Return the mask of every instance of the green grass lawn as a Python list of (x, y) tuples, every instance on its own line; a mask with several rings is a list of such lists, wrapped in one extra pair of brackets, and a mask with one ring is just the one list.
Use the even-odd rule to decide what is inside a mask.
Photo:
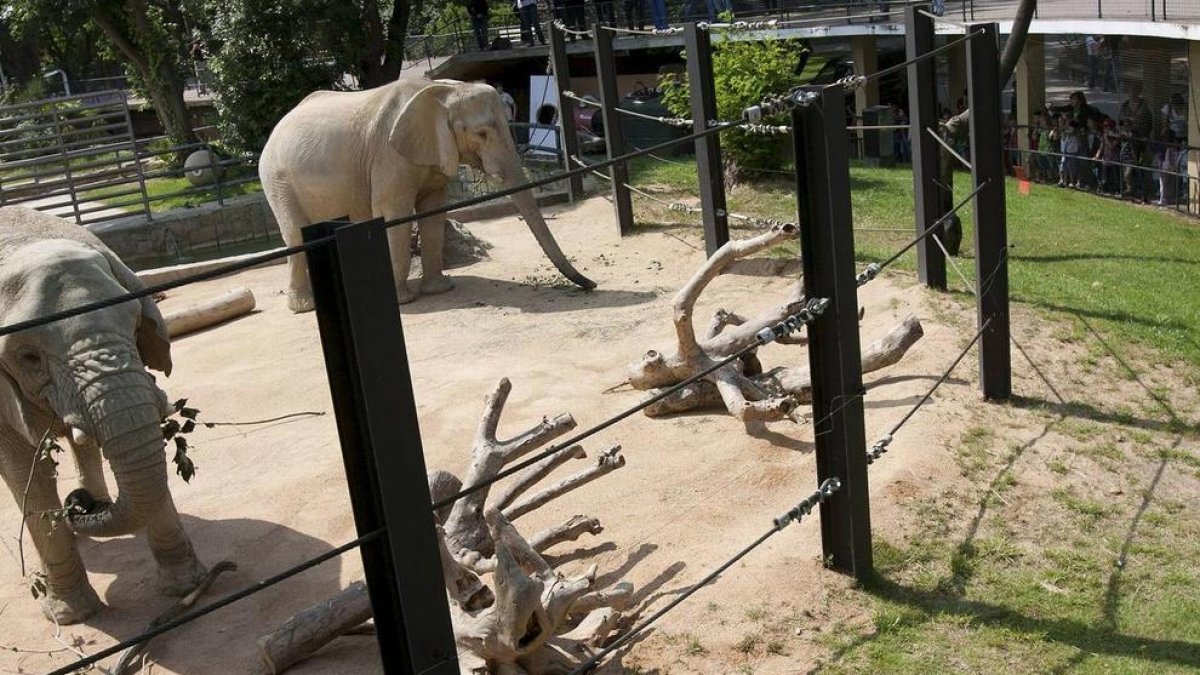
[[(217, 191), (215, 185), (199, 190), (184, 177), (160, 177), (146, 180), (147, 194), (151, 200), (150, 207), (152, 212), (160, 212), (178, 208), (193, 207), (217, 201)], [(141, 211), (141, 201), (139, 193), (115, 195), (136, 190), (139, 185), (134, 181), (119, 186), (81, 191), (80, 195), (81, 199), (102, 201), (111, 205), (122, 207), (132, 212)], [(257, 180), (231, 185), (222, 185), (221, 198), (227, 199), (243, 195), (261, 192), (261, 183)], [(187, 194), (177, 194), (189, 190), (194, 191)]]
[[(1011, 298), (1071, 321), (1077, 334), (1098, 332), (1117, 345), (1125, 343), (1151, 348), (1164, 361), (1181, 360), (1200, 369), (1200, 222), (1167, 211), (1128, 204), (1075, 191), (1034, 184), (1030, 195), (1019, 195), (1015, 181), (1009, 180), (1007, 194)], [(863, 262), (883, 259), (911, 239), (907, 233), (875, 232), (865, 230), (913, 227), (912, 173), (908, 168), (886, 169), (855, 166), (851, 168), (852, 206), (856, 232), (857, 257)], [(790, 176), (780, 175), (738, 187), (727, 197), (732, 211), (766, 217), (795, 219), (795, 195)], [(676, 158), (672, 164), (642, 158), (631, 167), (631, 184), (661, 187), (664, 200), (695, 198), (698, 178), (688, 158)], [(698, 222), (697, 217), (668, 212), (635, 194), (635, 212), (642, 223)], [(965, 227), (959, 265), (974, 284), (970, 203), (960, 213)], [(969, 175), (960, 172), (954, 181), (958, 200), (970, 193)], [(912, 270), (916, 254), (909, 252), (897, 264)], [(964, 288), (952, 268), (948, 272), (951, 288)]]

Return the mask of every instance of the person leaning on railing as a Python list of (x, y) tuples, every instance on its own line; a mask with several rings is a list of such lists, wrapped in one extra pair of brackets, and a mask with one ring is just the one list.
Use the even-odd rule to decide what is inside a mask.
[(534, 36), (535, 32), (538, 43), (542, 45), (546, 44), (545, 38), (538, 14), (538, 0), (516, 0), (516, 6), (520, 23), (520, 33), (522, 43), (527, 46), (534, 47)]
[(490, 13), (490, 8), (487, 0), (469, 0), (467, 7), (473, 33), (480, 52), (486, 50), (488, 46), (488, 40), (487, 36)]

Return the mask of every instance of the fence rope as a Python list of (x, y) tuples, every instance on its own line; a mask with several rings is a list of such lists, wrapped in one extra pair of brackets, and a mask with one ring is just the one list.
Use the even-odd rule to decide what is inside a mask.
[(919, 409), (928, 402), (939, 387), (944, 383), (966, 355), (974, 346), (989, 327), (993, 317), (989, 317), (979, 328), (969, 343), (960, 352), (949, 366), (932, 386), (912, 408), (883, 436), (866, 452), (867, 463), (871, 464), (885, 454), (896, 433), (912, 418)]
[(807, 301), (804, 308), (784, 320), (757, 333), (755, 341), (733, 354), (718, 361), (690, 377), (580, 433), (506, 469), (479, 483), (464, 487), (458, 492), (433, 504), (434, 511), (450, 505), (462, 498), (516, 473), (566, 448), (578, 443), (666, 398), (765, 345), (785, 336), (795, 333), (802, 327), (811, 323), (821, 316), (829, 305), (829, 298), (814, 298)]
[(594, 37), (590, 30), (579, 30), (568, 28), (562, 20), (557, 19), (553, 21), (554, 27), (565, 34), (589, 38)]
[(343, 554), (384, 534), (385, 530), (380, 528), (359, 537), (345, 544), (290, 568), (264, 580), (251, 585), (191, 612), (182, 615), (174, 619), (68, 665), (53, 671), (48, 675), (69, 675), (100, 661), (206, 615), (281, 582), (309, 569)]
[(794, 522), (798, 522), (812, 513), (813, 508), (827, 501), (841, 486), (841, 479), (833, 477), (822, 482), (819, 488), (788, 511), (774, 519), (771, 528), (751, 543), (672, 600), (667, 605), (633, 627), (608, 646), (571, 671), (567, 675), (582, 675), (595, 669), (601, 660), (627, 643), (650, 626), (660, 618), (716, 579), (724, 572), (773, 536)]
[(683, 33), (685, 29), (682, 27), (670, 27), (663, 29), (636, 29), (605, 25), (600, 28), (614, 33), (653, 36), (669, 36)]

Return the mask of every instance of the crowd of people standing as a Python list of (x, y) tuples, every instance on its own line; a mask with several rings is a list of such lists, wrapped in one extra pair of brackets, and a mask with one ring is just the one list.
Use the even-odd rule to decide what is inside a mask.
[[(1121, 104), (1116, 118), (1109, 117), (1088, 102), (1084, 91), (1072, 92), (1068, 104), (1035, 111), (1032, 124), (1026, 129), (1017, 129), (1011, 120), (1006, 132), (1006, 143), (1009, 150), (1008, 164), (1022, 167), (1027, 177), (1033, 181), (1089, 191), (1139, 202), (1167, 206), (1186, 204), (1188, 197), (1187, 109), (1181, 93), (1175, 93), (1156, 111), (1143, 95), (1141, 81), (1128, 82), (1127, 96)], [(1019, 133), (1025, 133), (1030, 151), (1023, 156), (1016, 149)]]
[[(591, 21), (614, 27), (622, 26), (630, 30), (667, 29), (670, 17), (665, 0), (539, 0), (510, 0), (520, 23), (520, 40), (525, 45), (546, 44), (542, 21), (542, 10), (548, 10), (554, 20), (560, 21), (571, 31), (585, 31)], [(733, 0), (685, 0), (677, 20), (699, 20), (716, 21), (723, 13), (734, 11)], [(492, 3), (488, 0), (468, 0), (467, 10), (477, 47), (481, 50), (495, 48), (496, 44), (488, 39)], [(769, 9), (777, 6), (779, 0), (764, 0)], [(618, 18), (618, 2), (622, 12)]]

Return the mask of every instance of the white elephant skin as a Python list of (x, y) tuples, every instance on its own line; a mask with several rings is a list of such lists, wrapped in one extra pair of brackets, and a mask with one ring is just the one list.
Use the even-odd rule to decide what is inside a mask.
[[(347, 216), (355, 223), (378, 217), (390, 220), (445, 206), (447, 184), (463, 162), (501, 179), (507, 188), (526, 181), (499, 94), (487, 84), (407, 78), (372, 89), (354, 92), (317, 91), (307, 97), (276, 124), (260, 156), (259, 173), (263, 188), (287, 246), (302, 244), (302, 227)], [(443, 273), (444, 214), (420, 220), (422, 278), (418, 292), (428, 294), (446, 292), (453, 284)], [(511, 197), (547, 256), (564, 275), (583, 288), (592, 289), (596, 285), (573, 268), (551, 234), (529, 189)], [(390, 227), (387, 235), (399, 303), (411, 302), (419, 295), (409, 288), (411, 226)], [(297, 313), (314, 309), (305, 257), (293, 254), (289, 259), (288, 307)]]
[[(104, 537), (124, 535), (145, 530), (158, 570), (160, 591), (179, 596), (191, 591), (206, 573), (183, 529), (169, 490), (164, 442), (160, 424), (170, 405), (146, 367), (169, 374), (172, 366), (169, 341), (161, 315), (152, 299), (145, 298), (0, 337), (0, 473), (25, 516), (25, 526), (44, 569), (46, 592), (41, 598), (44, 614), (61, 625), (83, 621), (103, 606), (90, 584), (75, 541), (77, 535)], [(25, 207), (0, 207), (0, 325), (10, 325), (144, 288), (134, 273), (96, 237), (83, 228)], [(52, 462), (35, 457), (41, 439), (46, 436), (63, 438), (71, 448), (79, 471), (80, 487), (66, 499), (71, 508), (64, 522), (56, 525), (42, 514), (62, 509)], [(109, 461), (118, 485), (115, 498), (110, 498), (102, 470), (102, 456)]]

